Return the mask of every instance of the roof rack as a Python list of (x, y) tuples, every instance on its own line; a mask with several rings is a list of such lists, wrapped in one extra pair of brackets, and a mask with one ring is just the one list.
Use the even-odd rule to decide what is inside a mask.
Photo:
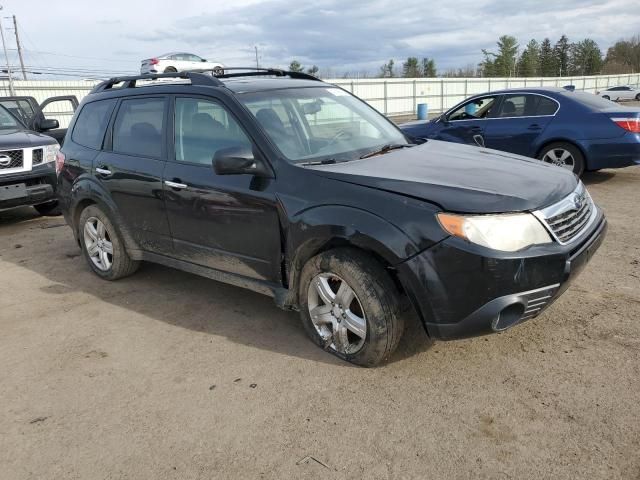
[[(220, 74), (215, 74), (215, 77), (220, 78), (231, 78), (249, 76), (275, 76), (280, 77), (287, 76), (291, 78), (319, 81), (322, 81), (313, 75), (302, 72), (287, 71), (282, 69), (272, 68), (244, 67), (223, 67), (222, 69), (224, 73)], [(190, 70), (190, 72), (204, 73), (207, 72), (215, 72), (216, 70), (207, 69), (205, 70)], [(233, 73), (226, 73), (230, 71)]]
[[(108, 80), (102, 82), (92, 89), (90, 93), (95, 93), (112, 89), (114, 85), (121, 83), (124, 84), (119, 88), (135, 88), (138, 80), (156, 80), (166, 78), (174, 78), (190, 80), (192, 85), (216, 86), (217, 87), (224, 85), (219, 78), (230, 78), (252, 76), (273, 76), (282, 77), (287, 76), (294, 79), (301, 79), (317, 81), (322, 81), (313, 75), (302, 72), (286, 71), (281, 69), (271, 68), (239, 67), (224, 68), (224, 73), (220, 74), (216, 74), (217, 69), (200, 69), (178, 72), (155, 74), (144, 74), (133, 76), (114, 77)], [(233, 73), (225, 73), (231, 71)]]
[(221, 86), (225, 85), (219, 79), (212, 75), (206, 75), (202, 72), (211, 72), (209, 71), (186, 71), (179, 72), (156, 74), (147, 74), (134, 76), (114, 77), (97, 85), (90, 93), (94, 93), (107, 90), (112, 89), (115, 84), (124, 83), (120, 88), (135, 88), (137, 80), (156, 80), (166, 78), (175, 78), (191, 80), (191, 85)]

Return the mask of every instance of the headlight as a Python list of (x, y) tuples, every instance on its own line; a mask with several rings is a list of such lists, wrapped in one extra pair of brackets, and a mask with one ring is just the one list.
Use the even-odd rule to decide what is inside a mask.
[(44, 148), (44, 156), (43, 163), (55, 162), (57, 154), (60, 149), (60, 147), (57, 143), (53, 145), (46, 145)]
[(492, 249), (511, 252), (520, 250), (532, 245), (551, 243), (552, 239), (541, 223), (531, 214), (526, 213), (518, 214), (472, 215), (467, 216), (444, 213), (440, 213), (436, 215), (442, 228), (450, 234), (466, 240)]

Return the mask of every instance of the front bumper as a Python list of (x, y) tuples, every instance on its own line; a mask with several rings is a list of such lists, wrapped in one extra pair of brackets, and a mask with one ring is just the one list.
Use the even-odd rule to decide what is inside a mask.
[(600, 210), (588, 233), (577, 244), (563, 246), (555, 244), (533, 247), (521, 252), (492, 256), (487, 256), (488, 250), (451, 237), (405, 262), (397, 266), (400, 280), (423, 321), (429, 336), (444, 340), (470, 337), (501, 331), (536, 317), (562, 294), (581, 271), (602, 243), (607, 231), (607, 222)]
[(35, 166), (32, 171), (26, 172), (20, 172), (8, 175), (0, 175), (0, 210), (22, 206), (28, 206), (42, 204), (56, 199), (56, 180), (55, 167), (53, 163), (47, 163), (41, 165)]

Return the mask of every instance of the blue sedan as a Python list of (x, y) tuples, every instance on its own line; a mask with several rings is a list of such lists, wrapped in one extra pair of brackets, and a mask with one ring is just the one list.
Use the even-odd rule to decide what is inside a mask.
[(640, 108), (622, 106), (592, 94), (567, 88), (528, 88), (503, 90), (474, 96), (457, 105), (442, 115), (428, 122), (422, 121), (410, 122), (399, 127), (413, 139), (434, 139), (462, 143), (475, 144), (539, 159), (571, 170), (579, 176), (586, 170), (597, 170), (605, 168), (619, 168), (640, 164)]

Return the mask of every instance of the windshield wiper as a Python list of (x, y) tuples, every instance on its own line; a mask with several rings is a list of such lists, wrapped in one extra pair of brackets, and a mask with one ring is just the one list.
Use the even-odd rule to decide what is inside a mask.
[(339, 162), (336, 159), (332, 158), (330, 159), (326, 159), (318, 161), (312, 161), (300, 163), (300, 165), (319, 165), (334, 164)]
[(406, 143), (408, 144), (387, 144), (373, 151), (363, 155), (358, 158), (362, 159), (368, 158), (377, 155), (386, 153), (393, 150), (415, 146), (415, 144)]

